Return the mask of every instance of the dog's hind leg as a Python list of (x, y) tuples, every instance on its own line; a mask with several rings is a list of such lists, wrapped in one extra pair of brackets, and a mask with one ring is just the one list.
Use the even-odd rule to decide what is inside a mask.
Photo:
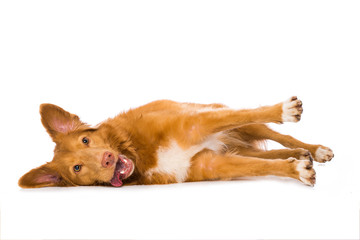
[[(290, 148), (295, 150), (295, 152), (301, 153), (301, 150), (296, 150), (299, 148), (309, 150), (315, 161), (320, 162), (326, 162), (331, 160), (334, 156), (332, 150), (328, 148), (321, 145), (308, 144), (300, 141), (289, 135), (284, 135), (277, 132), (271, 129), (263, 124), (253, 124), (249, 125), (234, 130), (240, 136), (247, 139), (248, 141), (265, 140), (269, 139), (277, 142), (281, 144), (285, 147)], [(264, 151), (262, 152), (255, 152), (253, 156), (258, 156), (266, 158), (269, 158), (265, 156), (267, 155), (270, 157), (277, 156), (272, 154), (278, 152)], [(285, 151), (279, 151), (278, 153), (287, 153)], [(288, 151), (289, 155), (292, 151)]]
[(298, 160), (294, 158), (285, 159), (274, 159), (270, 161), (267, 159), (240, 156), (233, 154), (216, 154), (215, 152), (208, 150), (204, 150), (193, 157), (191, 167), (186, 181), (200, 181), (207, 180), (230, 179), (242, 177), (262, 176), (271, 175), (294, 178), (308, 185), (313, 186), (315, 183), (315, 172), (312, 166), (312, 161), (308, 160)]

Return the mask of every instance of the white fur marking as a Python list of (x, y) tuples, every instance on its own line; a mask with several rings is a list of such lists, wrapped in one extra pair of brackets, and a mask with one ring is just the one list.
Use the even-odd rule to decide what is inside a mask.
[(315, 155), (315, 159), (320, 162), (324, 162), (329, 161), (333, 158), (334, 155), (331, 149), (320, 147), (316, 150)]
[(312, 173), (307, 168), (306, 170), (306, 166), (308, 162), (307, 160), (300, 160), (296, 167), (296, 169), (299, 173), (299, 177), (301, 181), (307, 185), (313, 186), (313, 184), (308, 180), (311, 177)]
[(219, 108), (207, 107), (203, 107), (205, 108), (201, 108), (195, 111), (198, 113), (205, 112), (217, 111), (228, 110), (225, 108)]
[(224, 143), (218, 140), (222, 133), (219, 133), (212, 135), (205, 140), (201, 144), (192, 146), (188, 149), (184, 149), (179, 146), (175, 140), (172, 140), (169, 147), (165, 148), (161, 146), (157, 151), (158, 164), (157, 167), (150, 169), (146, 174), (150, 176), (154, 173), (160, 173), (174, 175), (178, 183), (179, 182), (183, 182), (187, 179), (188, 170), (191, 164), (190, 161), (193, 156), (204, 149), (209, 149), (215, 151), (219, 151), (224, 147)]
[(205, 107), (201, 106), (191, 105), (184, 103), (182, 106), (183, 112), (189, 114), (195, 114), (205, 112), (213, 112), (225, 110), (228, 108), (226, 107), (220, 107), (220, 108), (208, 106)]
[(297, 105), (298, 101), (296, 100), (292, 100), (292, 98), (291, 98), (284, 102), (283, 101), (282, 111), (283, 109), (282, 118), (283, 122), (297, 122), (295, 115), (299, 114), (298, 110), (294, 107)]

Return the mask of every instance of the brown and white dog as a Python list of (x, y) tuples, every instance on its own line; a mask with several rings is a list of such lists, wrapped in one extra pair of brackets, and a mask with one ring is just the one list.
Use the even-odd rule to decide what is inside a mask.
[[(176, 102), (165, 100), (150, 103), (107, 120), (93, 128), (80, 121), (79, 117), (51, 104), (42, 104), (40, 108), (41, 120), (48, 133), (56, 144), (53, 160), (25, 174), (19, 181), (19, 187), (31, 188), (55, 186), (104, 185), (117, 187), (133, 184), (162, 184), (209, 180), (230, 179), (242, 177), (271, 175), (294, 178), (310, 186), (315, 185), (315, 172), (313, 168), (312, 159), (318, 162), (329, 162), (334, 156), (330, 149), (321, 145), (306, 144), (287, 135), (283, 135), (272, 130), (264, 124), (269, 123), (299, 122), (302, 112), (302, 102), (295, 96), (286, 101), (272, 106), (267, 106), (249, 110), (233, 110), (221, 104), (212, 104), (208, 105)], [(262, 150), (259, 143), (268, 139), (278, 142), (288, 149)]]

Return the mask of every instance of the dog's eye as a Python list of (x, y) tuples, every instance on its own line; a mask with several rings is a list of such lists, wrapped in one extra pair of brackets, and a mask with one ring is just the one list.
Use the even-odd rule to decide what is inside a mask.
[(87, 145), (89, 144), (90, 140), (86, 137), (85, 136), (82, 140), (83, 143)]
[(80, 172), (81, 169), (81, 165), (76, 165), (73, 167), (74, 171), (75, 172)]

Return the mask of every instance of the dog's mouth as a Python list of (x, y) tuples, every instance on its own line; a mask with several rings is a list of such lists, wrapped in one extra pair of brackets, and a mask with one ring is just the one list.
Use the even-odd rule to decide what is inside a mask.
[(116, 164), (115, 171), (114, 169), (114, 174), (111, 180), (110, 179), (110, 184), (115, 187), (119, 187), (123, 185), (122, 179), (123, 180), (129, 177), (133, 172), (135, 168), (133, 161), (129, 159), (122, 155), (120, 155)]

